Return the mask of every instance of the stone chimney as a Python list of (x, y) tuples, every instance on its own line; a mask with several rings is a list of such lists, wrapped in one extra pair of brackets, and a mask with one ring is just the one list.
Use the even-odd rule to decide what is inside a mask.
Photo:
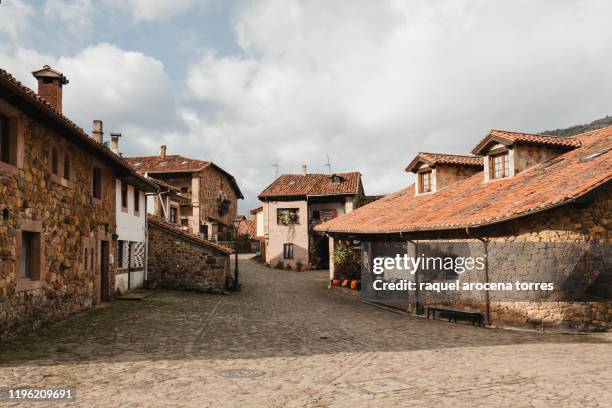
[(307, 174), (307, 166), (308, 165), (304, 164), (302, 166), (302, 172), (305, 177)]
[(60, 72), (53, 69), (48, 65), (44, 65), (42, 69), (32, 72), (33, 76), (38, 80), (38, 95), (44, 99), (50, 104), (52, 105), (57, 112), (62, 113), (62, 86), (69, 83), (68, 79)]
[(99, 143), (103, 143), (103, 122), (100, 120), (93, 120), (93, 123), (92, 138)]
[(121, 137), (121, 133), (110, 133), (111, 139), (111, 149), (114, 153), (118, 155), (119, 153), (119, 138)]
[(166, 145), (161, 145), (159, 154), (160, 158), (165, 158), (166, 156)]

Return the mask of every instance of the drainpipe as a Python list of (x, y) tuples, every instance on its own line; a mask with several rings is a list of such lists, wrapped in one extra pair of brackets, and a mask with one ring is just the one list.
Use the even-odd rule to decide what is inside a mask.
[(127, 268), (128, 280), (128, 290), (132, 289), (131, 288), (131, 273), (132, 253), (132, 241), (128, 241), (128, 264)]
[[(419, 274), (418, 268), (415, 272), (415, 305), (416, 309), (415, 311), (417, 315), (423, 314), (423, 307), (420, 301), (420, 296), (419, 285), (420, 285), (418, 273)], [(411, 243), (415, 246), (415, 254), (418, 258), (418, 242), (414, 240), (408, 239), (406, 240)], [(400, 239), (401, 237), (401, 232), (400, 234)]]
[[(484, 272), (484, 276), (485, 284), (488, 288), (489, 278), (489, 274), (488, 251), (488, 241), (482, 238), (477, 236), (472, 236), (476, 239), (483, 243), (485, 257)], [(490, 294), (489, 289), (485, 289), (485, 310), (487, 325), (491, 325), (490, 310)], [(466, 234), (469, 238), (470, 234), (469, 227), (466, 227)]]

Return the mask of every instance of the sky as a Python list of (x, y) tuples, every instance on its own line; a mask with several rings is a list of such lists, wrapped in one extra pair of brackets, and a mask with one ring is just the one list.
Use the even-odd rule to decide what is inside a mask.
[(160, 144), (167, 144), (169, 153), (212, 161), (235, 176), (246, 198), (238, 204), (243, 213), (257, 205), (257, 195), (274, 180), (277, 164), (280, 173), (299, 173), (304, 163), (311, 172), (325, 172), (328, 154), (333, 172), (361, 171), (366, 194), (382, 194), (400, 190), (414, 181), (404, 169), (418, 151), (467, 154), (491, 128), (535, 132), (585, 123), (612, 113), (612, 23), (612, 2), (605, 0), (403, 0), (303, 0), (2, 0), (0, 4), (0, 65), (29, 87), (36, 88), (31, 72), (47, 64), (63, 72), (71, 82), (64, 89), (64, 113), (89, 133), (93, 119), (103, 119), (106, 137), (112, 132), (122, 132), (120, 151), (126, 156), (158, 154)]

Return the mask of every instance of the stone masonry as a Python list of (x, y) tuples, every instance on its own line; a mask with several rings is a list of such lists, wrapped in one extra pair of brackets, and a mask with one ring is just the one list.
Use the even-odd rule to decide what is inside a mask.
[(181, 289), (199, 291), (219, 291), (225, 289), (229, 270), (229, 256), (233, 251), (208, 241), (203, 240), (194, 235), (185, 232), (169, 224), (149, 216), (149, 242), (148, 281), (150, 286), (155, 287)]
[[(19, 148), (23, 148), (23, 163), (16, 166), (14, 172), (0, 171), (0, 282), (0, 340), (35, 329), (45, 322), (59, 319), (96, 302), (95, 282), (99, 265), (100, 238), (107, 240), (110, 253), (114, 253), (114, 242), (109, 238), (115, 231), (115, 178), (112, 169), (89, 153), (68, 142), (60, 134), (45, 127), (32, 118), (16, 110), (14, 118), (18, 123)], [(19, 249), (22, 230), (35, 231), (40, 234), (40, 243), (36, 246), (40, 259), (40, 276), (35, 280), (25, 281), (19, 277)], [(53, 146), (60, 151), (60, 174), (65, 154), (70, 158), (70, 172), (67, 178), (50, 174), (50, 153)], [(102, 200), (94, 199), (91, 192), (93, 168), (94, 164), (102, 170)], [(114, 267), (111, 262), (106, 288), (110, 287), (114, 274)], [(87, 246), (90, 250), (86, 260), (84, 250)]]

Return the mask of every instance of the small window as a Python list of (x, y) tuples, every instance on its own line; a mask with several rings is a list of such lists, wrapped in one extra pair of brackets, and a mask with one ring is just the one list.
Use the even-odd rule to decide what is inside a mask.
[(424, 193), (431, 192), (432, 190), (432, 171), (429, 171), (425, 172), (419, 173), (419, 189), (420, 193)]
[(63, 178), (67, 180), (70, 180), (71, 172), (70, 162), (70, 158), (68, 154), (65, 154), (64, 156), (63, 171)]
[(90, 251), (90, 270), (93, 270), (94, 268), (94, 260), (95, 254), (93, 248)]
[(100, 168), (94, 167), (93, 170), (93, 192), (92, 190), (93, 197), (98, 199), (102, 199), (102, 171)]
[(35, 232), (23, 231), (21, 237), (20, 271), (20, 278), (25, 279), (35, 280), (39, 279), (40, 253), (39, 254), (40, 242), (40, 233)]
[(10, 153), (10, 133), (9, 118), (3, 115), (0, 115), (0, 161), (7, 162), (5, 163), (10, 163), (11, 156)]
[(284, 244), (284, 248), (283, 255), (284, 259), (293, 259), (293, 244), (289, 244)]
[(189, 192), (189, 188), (184, 186), (185, 187), (181, 187), (180, 189), (181, 193), (187, 193)]
[(206, 224), (202, 225), (200, 225), (200, 232), (201, 236), (205, 239), (208, 239), (208, 225)]
[(88, 248), (84, 248), (84, 250), (82, 262), (83, 269), (86, 270), (88, 269), (88, 252)]
[(138, 188), (134, 188), (134, 210), (137, 214), (140, 210), (140, 192)]
[(51, 170), (52, 174), (57, 175), (58, 175), (59, 171), (59, 156), (57, 148), (53, 147), (55, 148), (52, 148), (51, 157)]
[(128, 204), (128, 187), (125, 183), (121, 183), (121, 203), (122, 209), (127, 210)]
[(176, 207), (171, 207), (170, 210), (170, 223), (176, 224), (177, 222), (177, 220), (178, 212)]
[(490, 157), (490, 179), (497, 179), (504, 178), (509, 176), (509, 167), (508, 152), (491, 156)]
[(320, 220), (320, 212), (319, 210), (315, 210), (312, 212), (312, 216), (313, 220)]
[(117, 254), (117, 267), (119, 268), (123, 268), (124, 266), (124, 250), (125, 244), (124, 246), (125, 241), (120, 240), (118, 241)]
[(181, 221), (181, 225), (185, 227), (189, 226), (188, 225), (188, 219), (186, 218), (182, 218)]
[(277, 225), (288, 225), (299, 224), (299, 208), (278, 208), (277, 211)]

